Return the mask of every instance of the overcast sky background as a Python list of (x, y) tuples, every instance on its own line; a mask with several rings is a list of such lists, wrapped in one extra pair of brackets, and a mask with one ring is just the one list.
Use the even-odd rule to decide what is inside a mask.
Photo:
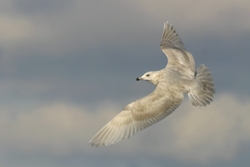
[[(249, 50), (250, 46), (250, 0), (234, 0), (168, 1), (133, 0), (122, 1), (108, 0), (104, 1), (90, 0), (0, 0), (0, 166), (9, 167), (66, 167), (70, 166), (81, 167), (113, 166), (120, 167), (150, 167), (154, 166), (189, 167), (219, 167), (249, 166), (250, 144), (250, 68), (249, 64), (250, 60)], [(136, 82), (135, 78), (150, 70), (158, 70), (165, 67), (167, 60), (159, 47), (164, 21), (169, 21), (175, 27), (185, 46), (194, 56), (197, 66), (203, 63), (210, 69), (215, 80), (216, 88), (216, 97), (213, 103), (205, 108), (193, 107), (187, 98), (177, 110), (161, 122), (138, 133), (129, 139), (107, 147), (96, 148), (88, 146), (88, 142), (99, 129), (118, 113), (129, 103), (153, 91), (154, 86), (146, 82)]]

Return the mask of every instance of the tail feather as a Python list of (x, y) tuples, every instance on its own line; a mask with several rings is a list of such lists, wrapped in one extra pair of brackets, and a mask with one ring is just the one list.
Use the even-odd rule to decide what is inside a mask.
[(196, 69), (195, 81), (191, 88), (190, 89), (190, 93), (189, 91), (188, 96), (191, 102), (194, 106), (205, 106), (211, 103), (213, 100), (215, 92), (215, 87), (213, 79), (211, 73), (207, 67), (203, 64), (199, 66), (197, 70)]

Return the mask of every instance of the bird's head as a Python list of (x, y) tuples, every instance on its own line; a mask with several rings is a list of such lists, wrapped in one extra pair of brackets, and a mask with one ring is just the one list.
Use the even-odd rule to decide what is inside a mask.
[(157, 77), (158, 73), (155, 71), (150, 71), (148, 72), (147, 72), (140, 77), (135, 78), (137, 79), (135, 80), (140, 81), (142, 80), (147, 81), (155, 85), (157, 85), (158, 81)]

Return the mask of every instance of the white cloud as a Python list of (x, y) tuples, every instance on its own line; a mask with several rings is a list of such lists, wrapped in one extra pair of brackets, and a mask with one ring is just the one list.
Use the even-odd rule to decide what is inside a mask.
[(0, 27), (1, 35), (0, 41), (1, 43), (5, 42), (9, 42), (18, 41), (24, 39), (26, 39), (29, 34), (33, 32), (34, 32), (34, 28), (33, 28), (31, 23), (23, 18), (10, 18), (1, 16), (0, 19), (0, 23), (2, 26)]
[(249, 129), (250, 123), (250, 117), (248, 112), (250, 108), (250, 99), (247, 99), (243, 102), (236, 97), (231, 95), (221, 95), (216, 98), (214, 103), (210, 106), (203, 108), (196, 108), (185, 102), (181, 107), (165, 120), (137, 134), (130, 139), (109, 147), (95, 149), (87, 145), (91, 137), (106, 123), (114, 116), (118, 113), (121, 107), (110, 104), (103, 104), (91, 111), (89, 111), (81, 107), (59, 103), (38, 107), (32, 111), (22, 112), (16, 114), (8, 108), (2, 106), (0, 116), (0, 135), (2, 136), (0, 140), (0, 148), (6, 152), (36, 153), (43, 152), (54, 155), (69, 155), (75, 152), (84, 152), (90, 154), (99, 154), (104, 152), (109, 152), (109, 154), (114, 154), (118, 153), (127, 155), (144, 153), (146, 151), (150, 154), (159, 156), (166, 155), (171, 156), (179, 160), (197, 163), (208, 163), (218, 159), (224, 161), (232, 159), (236, 156), (242, 143), (245, 142), (250, 143), (250, 134)]
[(218, 1), (214, 0), (208, 1), (203, 0), (198, 2), (193, 0), (181, 1), (182, 0), (168, 1), (161, 0), (159, 1), (141, 0), (137, 0), (138, 6), (145, 11), (152, 20), (156, 20), (160, 21), (168, 19), (173, 23), (177, 23), (183, 31), (190, 33), (194, 36), (197, 32), (197, 34), (220, 36), (225, 37), (229, 36), (229, 38), (234, 37), (234, 35), (238, 35), (243, 32), (248, 32), (250, 29), (250, 23), (245, 21), (250, 14), (250, 2), (246, 0), (235, 1), (231, 0), (226, 0)]
[[(100, 2), (90, 1), (72, 1), (72, 3), (67, 3), (61, 10), (47, 14), (46, 10), (37, 15), (20, 14), (15, 9), (15, 2), (5, 4), (11, 12), (3, 12), (0, 18), (0, 24), (2, 25), (0, 29), (2, 33), (0, 41), (7, 57), (10, 53), (19, 55), (22, 53), (26, 55), (33, 55), (27, 53), (34, 52), (38, 52), (47, 55), (58, 55), (93, 46), (106, 44), (113, 39), (116, 42), (124, 42), (128, 36), (131, 42), (133, 36), (140, 34), (141, 38), (145, 36), (149, 36), (150, 30), (163, 26), (163, 21), (169, 20), (183, 34), (190, 34), (194, 37), (196, 34), (203, 35), (211, 34), (228, 38), (232, 38), (236, 35), (250, 31), (250, 23), (245, 21), (250, 14), (250, 5), (248, 1), (240, 0), (242, 1), (214, 1), (201, 1), (197, 2), (192, 0), (182, 1), (160, 1), (139, 0), (135, 1), (127, 1), (127, 3), (123, 3), (111, 1)], [(141, 30), (144, 26), (145, 30)]]
[[(102, 122), (97, 120), (110, 115), (105, 112), (100, 111), (97, 115), (99, 118), (95, 119), (96, 115), (89, 112), (82, 108), (71, 105), (67, 105), (63, 103), (59, 102), (55, 104), (50, 104), (38, 107), (36, 109), (28, 111), (17, 111), (9, 106), (2, 106), (0, 116), (0, 135), (2, 136), (0, 140), (0, 146), (1, 150), (5, 150), (6, 153), (14, 151), (15, 152), (22, 152), (27, 153), (42, 152), (44, 151), (54, 155), (68, 154), (75, 151), (83, 150), (88, 145), (88, 141), (94, 132), (91, 132), (92, 127), (97, 126), (102, 126), (98, 124)], [(112, 112), (116, 110), (110, 108)], [(103, 110), (107, 111), (108, 109)]]
[[(210, 106), (205, 108), (201, 108), (187, 107), (188, 112), (179, 112), (174, 121), (172, 128), (173, 133), (175, 137), (173, 144), (175, 147), (172, 151), (176, 153), (176, 155), (182, 155), (181, 157), (188, 160), (206, 162), (213, 160), (219, 159), (226, 160), (233, 158), (237, 154), (239, 146), (245, 141), (250, 142), (250, 133), (248, 129), (249, 125), (250, 117), (248, 112), (250, 111), (250, 106), (249, 99), (247, 99), (248, 103), (240, 101), (237, 97), (229, 95), (222, 95), (216, 98), (214, 103)], [(182, 109), (186, 109), (183, 106)], [(172, 120), (169, 122), (173, 122)]]

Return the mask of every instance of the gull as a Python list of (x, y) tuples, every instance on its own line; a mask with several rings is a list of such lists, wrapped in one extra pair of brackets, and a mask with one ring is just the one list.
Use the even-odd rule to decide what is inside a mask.
[(174, 111), (180, 105), (184, 98), (184, 95), (187, 94), (190, 101), (193, 106), (205, 106), (211, 103), (213, 100), (215, 92), (214, 83), (211, 73), (207, 67), (203, 64), (196, 69), (194, 59), (191, 53), (186, 50), (182, 42), (174, 28), (169, 22), (165, 22), (164, 25), (160, 47), (167, 58), (168, 62), (165, 68), (158, 71), (149, 71), (140, 77), (136, 78), (137, 82), (143, 80), (151, 83), (156, 86), (153, 92), (148, 95), (129, 104), (116, 116), (109, 122), (90, 140), (89, 144), (92, 146), (105, 146), (116, 143), (122, 140), (127, 139), (136, 133), (158, 122), (166, 117)]

